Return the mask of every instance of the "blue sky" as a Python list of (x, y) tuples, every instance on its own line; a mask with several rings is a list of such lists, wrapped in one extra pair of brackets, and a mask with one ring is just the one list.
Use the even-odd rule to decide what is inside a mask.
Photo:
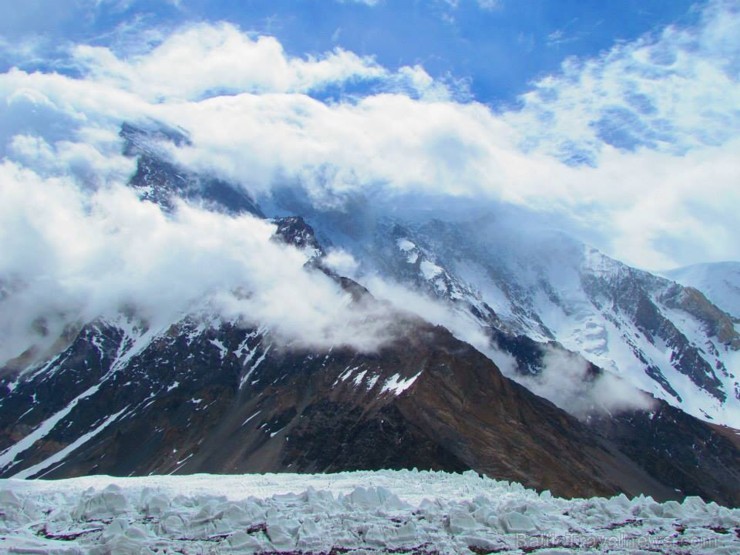
[(0, 4), (0, 167), (15, 176), (19, 167), (43, 180), (66, 180), (85, 190), (124, 183), (133, 168), (121, 154), (118, 130), (123, 121), (155, 120), (187, 129), (194, 141), (171, 153), (181, 164), (234, 181), (258, 197), (269, 197), (274, 187), (295, 182), (318, 209), (341, 209), (360, 199), (379, 203), (410, 199), (443, 217), (444, 206), (513, 207), (536, 214), (618, 258), (641, 267), (659, 269), (707, 261), (740, 260), (737, 214), (740, 204), (740, 7), (735, 0), (556, 0), (272, 0), (30, 0)]
[[(41, 58), (36, 63), (49, 63), (49, 58), (63, 55), (58, 49), (70, 41), (110, 46), (123, 53), (141, 48), (147, 30), (172, 28), (192, 22), (230, 21), (245, 31), (275, 36), (291, 56), (318, 55), (337, 47), (374, 58), (385, 67), (393, 69), (406, 65), (422, 65), (433, 78), (456, 80), (467, 87), (472, 98), (495, 106), (512, 104), (539, 77), (556, 71), (568, 56), (592, 57), (620, 42), (630, 41), (671, 24), (689, 25), (695, 22), (701, 3), (684, 0), (659, 1), (629, 0), (608, 3), (601, 0), (498, 0), (494, 1), (458, 0), (268, 0), (56, 0), (30, 0), (24, 3), (4, 2), (0, 9), (0, 32), (11, 44), (39, 42)], [(10, 65), (33, 67), (34, 61), (6, 50), (2, 60), (6, 69)]]

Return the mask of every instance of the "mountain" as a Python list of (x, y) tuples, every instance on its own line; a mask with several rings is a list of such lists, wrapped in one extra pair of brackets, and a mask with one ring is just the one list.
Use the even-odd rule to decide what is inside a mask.
[(124, 142), (123, 149), (124, 155), (137, 159), (137, 168), (129, 183), (135, 189), (142, 199), (152, 201), (168, 211), (173, 210), (173, 202), (178, 199), (194, 202), (207, 208), (233, 214), (247, 212), (260, 216), (264, 216), (254, 201), (244, 190), (216, 177), (193, 172), (186, 169), (172, 160), (167, 151), (169, 146), (180, 147), (190, 144), (190, 139), (184, 130), (167, 127), (158, 122), (147, 122), (135, 126), (124, 122), (119, 133)]
[[(688, 415), (690, 431), (667, 427), (679, 440), (675, 445), (646, 443), (640, 455), (660, 463), (653, 470), (627, 455), (619, 443), (630, 445), (640, 426), (603, 434), (504, 377), (489, 359), (448, 332), (409, 316), (399, 315), (396, 341), (375, 353), (363, 354), (344, 348), (322, 353), (287, 350), (275, 343), (268, 330), (247, 328), (201, 313), (157, 330), (124, 315), (119, 321), (97, 321), (84, 326), (66, 350), (46, 364), (2, 381), (7, 392), (0, 403), (0, 464), (3, 476), (51, 478), (92, 474), (133, 475), (206, 472), (223, 473), (278, 471), (322, 472), (354, 469), (417, 468), (457, 471), (469, 469), (569, 496), (649, 493), (661, 500), (675, 496), (675, 489), (732, 504), (740, 500), (733, 484), (740, 476), (736, 450), (728, 439)], [(668, 406), (646, 418), (675, 417)], [(667, 480), (658, 471), (670, 465), (676, 478)], [(689, 448), (687, 440), (702, 437), (702, 445)], [(680, 449), (688, 449), (691, 459), (684, 465)], [(650, 433), (665, 434), (658, 425)]]
[[(344, 226), (324, 222), (322, 213), (314, 215), (318, 233), (362, 261), (364, 275), (379, 275), (414, 289), (453, 308), (464, 319), (474, 319), (493, 342), (491, 356), (513, 377), (528, 377), (545, 369), (547, 350), (564, 348), (616, 377), (701, 419), (740, 428), (740, 377), (737, 372), (740, 355), (740, 337), (731, 318), (697, 290), (618, 262), (562, 233), (546, 229), (528, 228), (524, 234), (508, 220), (498, 221), (495, 216), (471, 222), (425, 221), (421, 223), (386, 219), (349, 237)], [(522, 358), (515, 347), (533, 341), (541, 354)]]
[(702, 292), (713, 303), (732, 317), (736, 324), (740, 317), (740, 262), (727, 262), (699, 264), (672, 270), (664, 273), (667, 277), (685, 286), (694, 288)]
[[(183, 201), (229, 215), (275, 215), (273, 241), (303, 254), (305, 272), (327, 281), (344, 293), (347, 303), (370, 318), (382, 311), (391, 315), (383, 345), (367, 350), (340, 345), (324, 348), (289, 343), (269, 326), (222, 314), (207, 299), (168, 319), (151, 320), (126, 305), (116, 314), (68, 322), (46, 353), (23, 354), (0, 370), (0, 476), (56, 478), (91, 474), (138, 475), (171, 473), (312, 472), (390, 468), (414, 468), (456, 471), (469, 469), (568, 497), (642, 492), (663, 500), (692, 494), (733, 506), (740, 502), (740, 458), (734, 431), (705, 423), (684, 412), (699, 406), (705, 419), (737, 405), (728, 390), (734, 378), (723, 361), (738, 349), (736, 332), (725, 315), (700, 295), (664, 279), (625, 266), (564, 237), (515, 237), (492, 233), (483, 223), (413, 222), (367, 214), (359, 204), (355, 213), (291, 212), (285, 197), (260, 204), (237, 186), (184, 169), (167, 153), (173, 144), (188, 144), (184, 131), (126, 125), (122, 130), (125, 152), (138, 160), (130, 185), (142, 198), (170, 214)], [(405, 302), (382, 294), (394, 284), (450, 316), (446, 326), (408, 311)], [(346, 273), (335, 258), (342, 252), (358, 262)], [(240, 289), (233, 294), (249, 299), (253, 292)]]

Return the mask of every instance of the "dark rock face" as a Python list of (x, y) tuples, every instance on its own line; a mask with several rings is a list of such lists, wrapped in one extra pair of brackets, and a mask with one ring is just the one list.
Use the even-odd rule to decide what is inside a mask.
[(314, 256), (319, 257), (324, 255), (325, 251), (316, 238), (313, 228), (305, 222), (303, 218), (299, 216), (279, 218), (273, 221), (277, 226), (275, 233), (275, 238), (280, 240), (285, 243), (292, 245), (300, 249), (314, 251)]
[(737, 448), (737, 431), (708, 425), (661, 401), (658, 408), (651, 413), (637, 412), (605, 417), (593, 418), (589, 425), (616, 444), (621, 451), (637, 462), (652, 475), (663, 477), (663, 481), (678, 489), (685, 495), (697, 495), (707, 499), (715, 499), (732, 506), (740, 505), (740, 452)]
[[(2, 426), (0, 430), (0, 450), (6, 449), (37, 427), (49, 416), (62, 410), (70, 404), (74, 398), (95, 385), (111, 367), (117, 350), (122, 345), (123, 335), (121, 330), (101, 322), (98, 322), (85, 327), (77, 334), (76, 338), (67, 349), (18, 381), (17, 371), (8, 372), (2, 381), (5, 388), (0, 389), (0, 414), (2, 418)], [(9, 384), (17, 383), (17, 388), (7, 391)]]
[(170, 161), (162, 145), (169, 143), (178, 146), (189, 145), (190, 141), (184, 132), (165, 127), (160, 124), (149, 128), (123, 124), (120, 134), (124, 141), (124, 155), (137, 158), (137, 169), (129, 183), (139, 194), (142, 199), (153, 202), (167, 211), (173, 210), (175, 201), (178, 199), (202, 205), (209, 209), (230, 214), (250, 213), (260, 217), (265, 216), (253, 199), (241, 188), (225, 181), (211, 176), (204, 176), (188, 170)]

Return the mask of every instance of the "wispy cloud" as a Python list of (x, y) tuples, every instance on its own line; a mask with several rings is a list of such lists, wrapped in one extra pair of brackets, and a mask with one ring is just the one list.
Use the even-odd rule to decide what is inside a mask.
[(627, 382), (607, 372), (594, 376), (589, 375), (588, 363), (581, 356), (553, 349), (546, 349), (543, 364), (545, 369), (537, 376), (525, 377), (513, 375), (514, 379), (535, 393), (551, 401), (561, 408), (580, 418), (584, 419), (595, 414), (615, 414), (625, 411), (648, 410), (654, 407), (656, 403), (651, 397)]
[(480, 8), (487, 11), (491, 11), (501, 9), (503, 6), (503, 0), (475, 0)]
[[(623, 151), (650, 149), (681, 155), (696, 147), (723, 145), (740, 131), (740, 88), (737, 83), (740, 67), (740, 15), (730, 2), (714, 1), (705, 10), (697, 27), (687, 28), (669, 27), (654, 35), (644, 37), (632, 42), (617, 45), (598, 58), (567, 60), (559, 74), (546, 77), (535, 83), (532, 91), (523, 96), (524, 110), (509, 114), (509, 120), (525, 133), (524, 147), (543, 150), (571, 162), (597, 163), (600, 154), (608, 145)], [(567, 40), (567, 31), (559, 30), (549, 37), (557, 41)]]
[(368, 6), (375, 6), (379, 4), (383, 0), (336, 0), (340, 3), (351, 4), (362, 4)]

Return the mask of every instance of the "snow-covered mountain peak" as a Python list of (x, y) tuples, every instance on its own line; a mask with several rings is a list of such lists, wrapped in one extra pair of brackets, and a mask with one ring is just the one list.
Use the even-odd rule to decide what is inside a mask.
[[(342, 245), (369, 271), (394, 280), (452, 307), (464, 323), (474, 320), (495, 346), (509, 345), (507, 357), (518, 351), (510, 338), (525, 336), (543, 345), (555, 340), (568, 351), (579, 353), (589, 362), (655, 396), (664, 399), (699, 417), (740, 427), (740, 391), (737, 352), (738, 338), (731, 321), (697, 291), (639, 269), (632, 268), (560, 232), (532, 229), (518, 235), (506, 224), (491, 219), (472, 222), (416, 221), (412, 223), (387, 219), (373, 227), (373, 236)], [(544, 369), (542, 352), (536, 362), (531, 358), (518, 358), (516, 372), (530, 373)], [(331, 237), (331, 231), (318, 220), (314, 224)], [(492, 355), (502, 365), (505, 360)], [(424, 317), (436, 318), (431, 312)]]
[(616, 277), (625, 269), (625, 265), (607, 256), (595, 248), (588, 246), (584, 246), (583, 251), (583, 256), (582, 271), (599, 277), (605, 278)]

